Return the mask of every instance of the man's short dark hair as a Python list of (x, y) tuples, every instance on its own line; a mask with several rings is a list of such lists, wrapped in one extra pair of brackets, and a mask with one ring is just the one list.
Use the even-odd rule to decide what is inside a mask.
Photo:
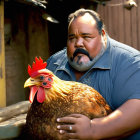
[(87, 13), (88, 13), (95, 19), (98, 31), (99, 31), (99, 34), (102, 34), (102, 29), (104, 29), (104, 24), (99, 14), (96, 12), (92, 10), (88, 9), (86, 9), (82, 8), (78, 10), (73, 13), (70, 14), (68, 18), (68, 22), (70, 25), (70, 22), (80, 16), (82, 16)]

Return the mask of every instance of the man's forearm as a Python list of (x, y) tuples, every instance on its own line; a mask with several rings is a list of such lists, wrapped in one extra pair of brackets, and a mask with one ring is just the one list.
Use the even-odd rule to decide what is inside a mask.
[(129, 135), (133, 133), (137, 130), (140, 129), (140, 120), (139, 122), (140, 116), (140, 110), (139, 112), (140, 106), (140, 100), (136, 99), (133, 99), (129, 100), (116, 110), (106, 117), (93, 119), (91, 122), (91, 126), (93, 131), (94, 138), (101, 139), (117, 137), (123, 137)]

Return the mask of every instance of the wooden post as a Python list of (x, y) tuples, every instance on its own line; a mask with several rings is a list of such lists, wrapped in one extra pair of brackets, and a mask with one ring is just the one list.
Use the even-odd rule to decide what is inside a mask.
[(6, 105), (6, 84), (5, 80), (6, 82), (5, 77), (5, 53), (4, 38), (4, 0), (0, 0), (0, 107), (5, 107)]

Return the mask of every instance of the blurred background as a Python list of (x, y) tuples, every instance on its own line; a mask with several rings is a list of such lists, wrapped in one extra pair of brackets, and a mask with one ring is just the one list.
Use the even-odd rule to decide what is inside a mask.
[(34, 60), (35, 56), (40, 56), (46, 61), (49, 56), (62, 49), (66, 47), (67, 33), (67, 19), (69, 14), (80, 8), (85, 8), (92, 9), (98, 12), (101, 16), (106, 26), (106, 29), (110, 37), (111, 37), (121, 42), (129, 45), (139, 50), (140, 50), (140, 0), (0, 0), (0, 107), (7, 106), (24, 100), (28, 100), (29, 93), (29, 89), (24, 89), (23, 87), (25, 80), (28, 78), (27, 67), (29, 63), (31, 65)]

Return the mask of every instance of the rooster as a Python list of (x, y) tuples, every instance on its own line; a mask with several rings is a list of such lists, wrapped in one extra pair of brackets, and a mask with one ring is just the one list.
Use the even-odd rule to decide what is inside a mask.
[(46, 67), (47, 63), (42, 61), (41, 57), (37, 58), (36, 56), (35, 62), (33, 62), (32, 67), (32, 69), (30, 65), (28, 65), (28, 72), (30, 76), (31, 77), (25, 81), (24, 87), (30, 87), (30, 92), (29, 101), (32, 103), (30, 108), (27, 114), (26, 121), (26, 128), (28, 132), (28, 133), (32, 139), (37, 139), (42, 140), (46, 139), (51, 140), (57, 140), (61, 139), (61, 135), (59, 133), (57, 129), (57, 124), (56, 120), (58, 117), (62, 117), (71, 114), (75, 113), (79, 113), (85, 115), (91, 119), (105, 116), (112, 112), (111, 109), (104, 99), (96, 90), (89, 86), (88, 85), (77, 82), (71, 81), (65, 81), (60, 79), (56, 76), (50, 70), (46, 69)]

